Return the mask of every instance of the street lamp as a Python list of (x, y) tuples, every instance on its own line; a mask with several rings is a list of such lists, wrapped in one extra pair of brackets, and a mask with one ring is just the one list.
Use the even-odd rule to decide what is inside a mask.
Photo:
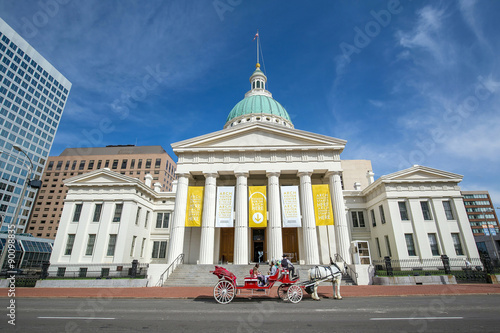
[[(496, 259), (498, 261), (500, 261), (500, 257), (497, 246), (492, 234), (491, 230), (488, 230), (493, 247), (495, 251)], [(498, 219), (495, 212), (495, 209), (491, 208), (487, 208), (486, 211), (494, 213), (496, 222), (496, 226), (498, 227)], [(486, 228), (490, 229), (488, 224)], [(498, 206), (496, 209), (500, 209)], [(487, 221), (486, 223), (488, 223)]]
[[(15, 150), (23, 153), (29, 161), (30, 163), (29, 169), (19, 199), (16, 209), (14, 213), (12, 222), (15, 226), (14, 230), (14, 234), (16, 234), (18, 229), (20, 217), (18, 216), (21, 209), (22, 204), (24, 200), (24, 196), (28, 182), (30, 181), (33, 169), (33, 164), (31, 159), (21, 147), (17, 146), (12, 146)], [(3, 248), (0, 260), (0, 269), (3, 269), (8, 250), (7, 251), (8, 239), (7, 237), (5, 245)], [(6, 152), (2, 152), (17, 158), (18, 158)]]

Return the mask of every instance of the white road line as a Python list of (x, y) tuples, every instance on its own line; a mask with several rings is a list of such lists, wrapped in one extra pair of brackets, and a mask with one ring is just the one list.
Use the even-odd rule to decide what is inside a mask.
[(36, 318), (43, 319), (69, 319), (86, 320), (115, 320), (115, 318), (96, 317), (38, 317)]
[(370, 320), (376, 320), (380, 321), (385, 320), (452, 320), (463, 319), (463, 317), (409, 317), (407, 318), (370, 318)]

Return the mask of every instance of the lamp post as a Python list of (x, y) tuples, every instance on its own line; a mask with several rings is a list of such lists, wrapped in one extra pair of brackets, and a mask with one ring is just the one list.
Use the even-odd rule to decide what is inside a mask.
[[(500, 257), (498, 249), (495, 241), (492, 234), (491, 230), (489, 230), (489, 234), (493, 247), (496, 258), (496, 263), (497, 265), (500, 261)], [(496, 226), (498, 227), (498, 219), (496, 215), (495, 209), (491, 208), (487, 209), (488, 212), (492, 212), (494, 214), (496, 222)], [(490, 229), (488, 224), (486, 228)], [(500, 209), (498, 206), (496, 209)], [(493, 229), (494, 231), (494, 228)]]
[[(22, 204), (24, 200), (24, 196), (26, 189), (28, 183), (31, 178), (31, 176), (33, 169), (33, 164), (31, 159), (21, 147), (17, 146), (12, 146), (15, 150), (23, 153), (26, 157), (29, 160), (30, 164), (28, 168), (28, 172), (22, 189), (16, 209), (13, 215), (13, 219), (11, 223), (14, 224), (14, 234), (18, 233), (17, 232), (20, 218), (18, 216), (21, 209)], [(3, 248), (0, 260), (0, 269), (3, 269), (8, 250), (7, 251), (8, 239), (7, 237), (5, 245)], [(18, 158), (6, 152), (2, 152), (17, 158)], [(7, 233), (10, 234), (10, 232)]]

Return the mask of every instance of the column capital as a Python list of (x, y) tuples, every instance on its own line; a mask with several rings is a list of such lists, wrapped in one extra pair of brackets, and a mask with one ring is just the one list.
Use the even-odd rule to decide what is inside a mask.
[(280, 171), (266, 171), (266, 177), (269, 177), (274, 176), (279, 177), (281, 173)]
[(204, 173), (202, 174), (206, 177), (205, 178), (211, 177), (218, 178), (219, 176), (220, 175), (216, 172), (206, 172), (208, 173)]
[(343, 173), (340, 171), (336, 171), (330, 170), (325, 173), (325, 177), (331, 177), (336, 175), (340, 175), (339, 176)]
[(234, 174), (237, 177), (244, 177), (248, 178), (249, 176), (249, 172), (247, 171), (235, 171)]
[(175, 173), (178, 178), (183, 178), (181, 177), (190, 178), (191, 176), (192, 175), (188, 172), (177, 172)]
[(306, 176), (311, 176), (313, 172), (314, 171), (308, 170), (299, 170), (297, 173), (297, 174), (299, 177)]

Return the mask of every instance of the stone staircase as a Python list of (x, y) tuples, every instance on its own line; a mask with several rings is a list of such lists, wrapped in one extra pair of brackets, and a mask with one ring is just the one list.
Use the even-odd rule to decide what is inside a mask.
[[(214, 270), (215, 265), (204, 265), (184, 264), (178, 266), (175, 270), (164, 283), (163, 286), (213, 286), (218, 282), (218, 277), (209, 272)], [(244, 284), (244, 277), (249, 276), (249, 272), (254, 266), (254, 264), (244, 265), (239, 265), (226, 264), (222, 265), (218, 265), (225, 268), (237, 276), (237, 284)], [(300, 281), (306, 281), (308, 276), (308, 270), (316, 265), (295, 265), (296, 271), (298, 270), (300, 278)], [(342, 280), (342, 285), (353, 285), (354, 283), (348, 274), (344, 274)], [(266, 273), (269, 267), (267, 264), (262, 264), (260, 268), (261, 272)], [(324, 286), (327, 286), (332, 284), (324, 282), (319, 285)]]

